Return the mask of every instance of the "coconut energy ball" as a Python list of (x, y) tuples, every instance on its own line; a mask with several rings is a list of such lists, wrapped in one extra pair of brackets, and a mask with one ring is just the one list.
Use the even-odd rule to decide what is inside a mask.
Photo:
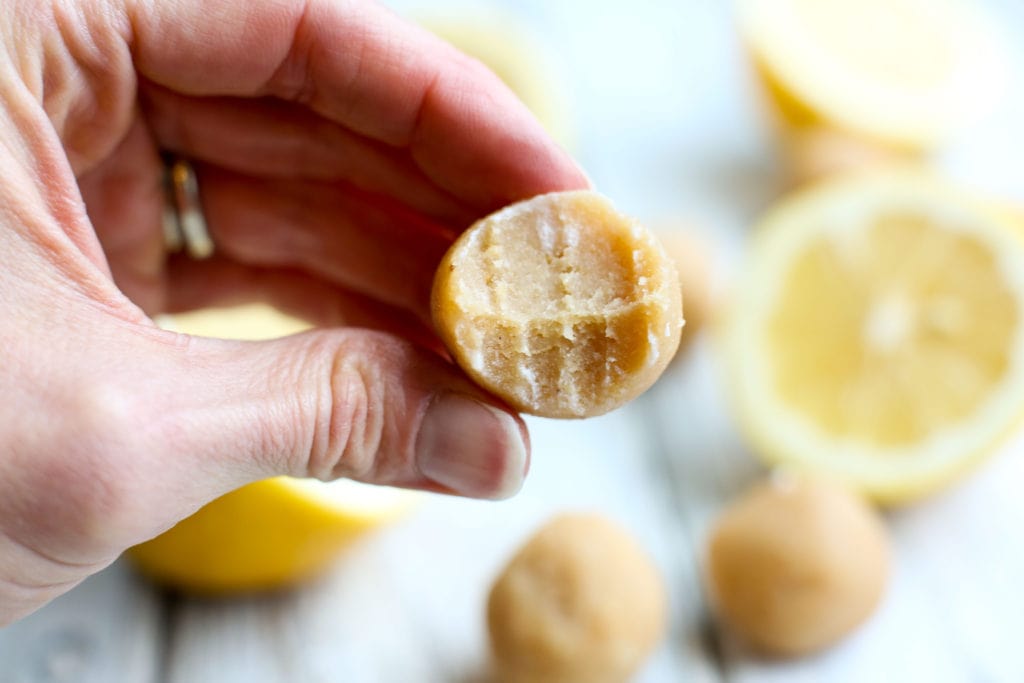
[(835, 643), (868, 618), (881, 599), (889, 572), (889, 549), (886, 531), (877, 513), (863, 499), (838, 484), (804, 475), (777, 476), (751, 490), (722, 514), (711, 534), (708, 559), (708, 578), (715, 607), (722, 618), (752, 646), (770, 655), (793, 656), (808, 654)]
[(913, 162), (916, 158), (911, 152), (890, 147), (882, 143), (833, 129), (820, 127), (797, 130), (786, 137), (783, 149), (789, 167), (790, 185), (797, 187), (846, 173), (861, 172), (869, 169)]
[(686, 322), (682, 332), (677, 358), (683, 356), (685, 350), (712, 318), (715, 304), (713, 291), (712, 252), (709, 244), (682, 226), (678, 225), (671, 228), (666, 227), (656, 232), (661, 243), (676, 266), (679, 276)]
[(598, 515), (562, 514), (548, 523), (519, 550), (493, 585), (488, 604), (488, 625), (498, 678), (504, 683), (624, 683), (639, 667), (663, 637), (666, 626), (667, 600), (662, 578), (646, 554), (623, 528)]
[(507, 207), (473, 224), (453, 245), (439, 266), (432, 293), (433, 318), (439, 334), (457, 363), (478, 383), (520, 411), (548, 417), (579, 418), (603, 414), (635, 398), (657, 380), (677, 349), (683, 320), (679, 279), (673, 264), (653, 234), (617, 211), (606, 198), (589, 190), (546, 194)]

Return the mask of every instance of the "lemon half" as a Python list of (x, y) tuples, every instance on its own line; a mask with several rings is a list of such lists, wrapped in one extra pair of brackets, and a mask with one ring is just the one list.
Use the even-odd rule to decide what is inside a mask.
[[(131, 549), (128, 554), (143, 573), (159, 582), (195, 594), (226, 594), (274, 589), (300, 582), (324, 571), (347, 546), (370, 531), (405, 515), (419, 497), (415, 492), (340, 480), (328, 483), (313, 480), (278, 477), (246, 485), (215, 500), (158, 537)], [(159, 317), (157, 322), (166, 328), (201, 336), (242, 339), (268, 339), (306, 330), (309, 325), (261, 303), (222, 309), (207, 309), (180, 315)]]
[(932, 148), (991, 106), (1006, 85), (1007, 59), (990, 21), (971, 3), (954, 0), (738, 0), (737, 13), (741, 35), (784, 123), (795, 126), (826, 125), (902, 147)]
[(839, 178), (792, 196), (769, 213), (759, 226), (726, 326), (727, 359), (740, 420), (758, 451), (771, 461), (803, 465), (837, 476), (882, 501), (898, 501), (931, 492), (989, 452), (1016, 425), (1024, 409), (1024, 244), (1017, 220), (922, 173), (893, 171)]

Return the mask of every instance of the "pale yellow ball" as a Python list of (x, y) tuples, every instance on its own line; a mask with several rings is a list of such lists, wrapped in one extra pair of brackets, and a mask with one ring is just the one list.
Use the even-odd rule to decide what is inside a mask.
[(769, 654), (784, 656), (804, 655), (825, 648), (847, 635), (870, 616), (882, 598), (888, 575), (890, 554), (886, 531), (877, 513), (860, 497), (835, 483), (806, 476), (782, 475), (754, 487), (722, 514), (711, 534), (708, 551), (708, 578), (714, 603), (721, 618), (755, 648)]
[(679, 349), (676, 355), (680, 357), (713, 317), (715, 305), (713, 259), (711, 246), (683, 221), (672, 223), (659, 223), (654, 229), (666, 252), (675, 264), (679, 276), (685, 325), (682, 330)]
[(432, 290), (432, 311), (435, 328), (456, 362), (474, 381), (520, 411), (552, 418), (583, 418), (603, 414), (630, 402), (653, 384), (664, 371), (678, 347), (683, 319), (679, 281), (675, 266), (653, 234), (635, 220), (618, 211), (608, 199), (592, 191), (567, 191), (542, 195), (510, 205), (476, 222), (453, 244), (439, 265)]
[(629, 533), (613, 522), (597, 515), (565, 514), (553, 519), (532, 537), (512, 559), (493, 586), (488, 603), (488, 627), (498, 675), (501, 681), (519, 683), (624, 683), (642, 664), (663, 637), (666, 624), (667, 599), (663, 581), (654, 564)]
[(826, 127), (810, 127), (794, 130), (785, 137), (784, 145), (790, 185), (796, 187), (820, 181), (840, 174), (866, 171), (876, 168), (907, 164), (922, 160), (922, 155), (917, 152), (900, 149), (850, 133)]

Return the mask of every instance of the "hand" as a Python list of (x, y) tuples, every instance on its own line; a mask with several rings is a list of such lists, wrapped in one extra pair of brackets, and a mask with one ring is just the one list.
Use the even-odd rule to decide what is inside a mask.
[[(245, 483), (278, 474), (359, 480), (497, 499), (517, 490), (528, 466), (528, 441), (523, 422), (434, 352), (427, 305), (432, 271), (452, 238), (474, 218), (518, 198), (587, 185), (574, 163), (551, 142), (521, 104), (483, 67), (367, 0), (8, 0), (14, 4), (0, 33), (0, 337), (0, 624), (16, 619), (113, 561), (125, 548), (159, 533), (212, 499)], [(147, 314), (235, 302), (259, 297), (330, 327), (277, 341), (248, 343), (193, 338), (156, 329)], [(205, 262), (166, 258), (161, 236), (162, 170), (158, 149), (193, 159), (217, 256)]]

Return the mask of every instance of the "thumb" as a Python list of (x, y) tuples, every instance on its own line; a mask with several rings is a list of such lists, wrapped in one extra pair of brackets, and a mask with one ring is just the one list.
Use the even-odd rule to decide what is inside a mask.
[(179, 366), (171, 393), (171, 409), (163, 420), (179, 453), (187, 453), (220, 470), (229, 487), (277, 474), (326, 479), (345, 477), (369, 483), (447, 492), (472, 497), (498, 499), (510, 496), (520, 488), (528, 466), (528, 437), (523, 420), (470, 382), (461, 372), (438, 356), (388, 334), (366, 330), (344, 329), (314, 331), (273, 341), (245, 342), (178, 336), (180, 353), (171, 355)]

